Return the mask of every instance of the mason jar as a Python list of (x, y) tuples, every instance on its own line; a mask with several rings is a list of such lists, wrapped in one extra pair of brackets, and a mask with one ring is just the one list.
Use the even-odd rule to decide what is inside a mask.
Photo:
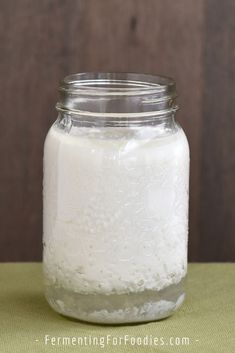
[(109, 324), (143, 322), (161, 319), (170, 315), (179, 308), (185, 297), (183, 285), (187, 270), (188, 204), (189, 164), (189, 151), (187, 139), (181, 127), (175, 120), (175, 114), (177, 110), (175, 81), (167, 77), (129, 73), (82, 73), (68, 76), (64, 79), (59, 88), (60, 96), (56, 108), (59, 116), (47, 134), (44, 151), (43, 216), (44, 234), (43, 238), (44, 252), (43, 256), (46, 298), (55, 311), (70, 317), (90, 322)]

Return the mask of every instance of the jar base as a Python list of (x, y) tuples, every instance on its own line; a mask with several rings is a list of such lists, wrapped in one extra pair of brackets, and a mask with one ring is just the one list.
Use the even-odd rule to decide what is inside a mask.
[(50, 305), (56, 312), (69, 317), (83, 321), (102, 324), (121, 324), (145, 322), (159, 320), (167, 317), (174, 313), (183, 303), (185, 296), (181, 281), (176, 285), (172, 285), (158, 292), (157, 291), (149, 290), (139, 293), (103, 295), (99, 294), (93, 294), (87, 295), (76, 293), (60, 287), (51, 286), (46, 286), (45, 291), (46, 298)]

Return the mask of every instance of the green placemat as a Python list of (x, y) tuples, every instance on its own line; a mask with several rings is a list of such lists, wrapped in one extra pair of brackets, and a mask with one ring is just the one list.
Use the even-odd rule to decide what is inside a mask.
[(0, 353), (66, 352), (170, 352), (208, 353), (213, 352), (218, 353), (222, 352), (231, 353), (235, 351), (235, 264), (190, 264), (187, 283), (187, 299), (179, 311), (169, 318), (154, 323), (122, 326), (104, 326), (88, 324), (70, 320), (54, 312), (49, 306), (43, 296), (41, 264), (29, 263), (17, 264), (0, 264)]

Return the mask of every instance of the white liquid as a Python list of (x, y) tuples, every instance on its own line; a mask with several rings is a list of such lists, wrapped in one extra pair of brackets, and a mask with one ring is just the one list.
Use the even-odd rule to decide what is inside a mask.
[(50, 282), (72, 292), (82, 294), (117, 294), (140, 293), (148, 290), (160, 291), (169, 286), (177, 284), (184, 278), (187, 268), (188, 198), (189, 151), (186, 137), (181, 129), (167, 137), (154, 137), (154, 128), (143, 127), (135, 134), (122, 128), (110, 130), (106, 127), (104, 135), (97, 129), (74, 128), (68, 133), (63, 132), (54, 126), (50, 130), (45, 143), (44, 164), (44, 267), (46, 275)]

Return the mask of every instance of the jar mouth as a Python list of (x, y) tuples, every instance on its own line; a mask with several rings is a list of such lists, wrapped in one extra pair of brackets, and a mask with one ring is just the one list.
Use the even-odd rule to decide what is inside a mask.
[(176, 103), (176, 88), (175, 81), (168, 77), (157, 75), (130, 73), (91, 73), (80, 73), (67, 76), (61, 82), (59, 89), (59, 101), (56, 106), (56, 110), (75, 115), (82, 115), (114, 117), (140, 116), (153, 115), (157, 116), (175, 113), (178, 107)]
[(128, 73), (79, 73), (67, 76), (62, 80), (59, 89), (61, 91), (65, 91), (76, 94), (104, 95), (142, 95), (152, 93), (175, 93), (175, 82), (173, 79), (163, 76), (146, 74)]

